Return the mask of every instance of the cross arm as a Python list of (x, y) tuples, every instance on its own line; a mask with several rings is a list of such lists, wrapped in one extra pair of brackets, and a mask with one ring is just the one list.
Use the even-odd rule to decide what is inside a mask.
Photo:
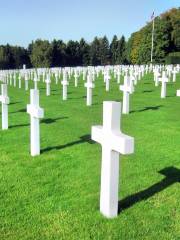
[(91, 139), (101, 144), (102, 144), (103, 138), (103, 127), (99, 125), (100, 126), (92, 126), (91, 131)]
[(5, 96), (2, 96), (1, 94), (0, 98), (0, 102), (3, 104), (9, 104), (9, 97)]
[(27, 113), (29, 113), (32, 117), (39, 118), (43, 118), (44, 116), (44, 109), (43, 109), (39, 107), (34, 106), (30, 104), (28, 104), (27, 107)]
[(124, 134), (118, 131), (113, 131), (110, 137), (109, 138), (110, 143), (112, 147), (112, 150), (114, 150), (122, 154), (130, 154), (134, 153), (134, 138)]

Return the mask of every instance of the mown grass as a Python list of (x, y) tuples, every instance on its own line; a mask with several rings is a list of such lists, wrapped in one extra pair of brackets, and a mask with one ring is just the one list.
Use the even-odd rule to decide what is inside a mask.
[(51, 94), (48, 98), (45, 94), (45, 87), (43, 83), (39, 84), (40, 92), (40, 104), (45, 110), (45, 118), (41, 123), (41, 143), (42, 155), (32, 158), (29, 153), (29, 116), (26, 112), (26, 106), (29, 101), (29, 92), (25, 92), (23, 84), (22, 89), (9, 87), (9, 95), (11, 102), (9, 106), (9, 130), (0, 132), (0, 239), (12, 240), (39, 239), (114, 239), (144, 239), (174, 240), (180, 239), (180, 193), (179, 189), (180, 145), (180, 98), (175, 96), (176, 89), (180, 88), (180, 78), (179, 74), (176, 83), (168, 83), (167, 90), (168, 98), (160, 99), (160, 86), (155, 88), (152, 75), (148, 74), (137, 84), (135, 93), (131, 97), (130, 104), (131, 114), (122, 116), (121, 128), (123, 132), (135, 138), (135, 153), (129, 156), (120, 156), (120, 187), (119, 191), (120, 207), (120, 213), (117, 218), (110, 220), (103, 217), (99, 212), (100, 169), (101, 163), (101, 146), (91, 142), (89, 137), (92, 125), (102, 124), (102, 100), (122, 100), (122, 95), (115, 80), (112, 79), (110, 92), (106, 92), (101, 75), (96, 81), (96, 87), (93, 92), (93, 107), (86, 107), (84, 82), (81, 78), (77, 89), (72, 78), (68, 91), (68, 101), (62, 101), (62, 88), (60, 84), (52, 83)]

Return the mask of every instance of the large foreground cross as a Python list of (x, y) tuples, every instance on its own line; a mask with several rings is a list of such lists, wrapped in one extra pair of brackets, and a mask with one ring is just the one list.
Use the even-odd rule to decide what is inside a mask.
[(119, 161), (119, 154), (130, 154), (134, 152), (134, 138), (121, 133), (120, 127), (121, 107), (121, 103), (117, 102), (113, 102), (105, 101), (103, 104), (103, 126), (92, 126), (92, 139), (102, 145), (102, 154), (101, 177), (101, 181), (100, 204), (100, 210), (102, 214), (109, 218), (117, 217), (118, 212), (118, 199)]

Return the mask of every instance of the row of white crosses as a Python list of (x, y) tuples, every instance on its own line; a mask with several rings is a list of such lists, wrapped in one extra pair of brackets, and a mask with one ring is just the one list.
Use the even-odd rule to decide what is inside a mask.
[[(96, 126), (92, 127), (92, 139), (98, 142), (102, 145), (102, 156), (101, 179), (100, 208), (102, 214), (109, 218), (116, 217), (118, 213), (118, 203), (119, 169), (119, 154), (130, 154), (134, 152), (134, 138), (128, 136), (121, 133), (120, 126), (121, 103), (115, 102), (103, 102), (103, 126)], [(27, 111), (30, 115), (31, 123), (31, 155), (35, 156), (40, 154), (40, 138), (39, 121), (44, 115), (44, 110), (39, 107), (39, 92), (36, 88), (30, 91), (30, 103), (27, 107)], [(120, 90), (122, 90), (124, 94), (124, 102), (128, 103), (129, 99), (128, 94), (133, 92), (133, 87), (131, 79), (126, 75), (124, 78), (124, 86), (120, 85)], [(2, 115), (7, 122), (7, 106), (9, 102), (7, 95), (7, 85), (2, 83), (2, 89), (0, 99), (2, 103)], [(87, 90), (93, 88), (92, 76), (89, 73), (87, 84), (86, 83)], [(161, 80), (164, 84), (166, 76), (163, 74), (163, 75)], [(129, 104), (126, 104), (124, 108), (126, 114)], [(67, 81), (66, 76), (63, 81)], [(6, 128), (9, 125), (5, 125)], [(88, 95), (91, 96), (92, 94)]]
[[(176, 67), (169, 66), (165, 69), (166, 68), (160, 68), (160, 66), (156, 66), (153, 71), (154, 73), (154, 78), (155, 86), (157, 87), (159, 84), (159, 82), (163, 83), (161, 85), (161, 98), (165, 98), (167, 94), (166, 93), (166, 86), (169, 81), (170, 81), (171, 75), (173, 76), (172, 79), (173, 82), (177, 81), (176, 80), (176, 74), (179, 72), (177, 67), (177, 70)], [(178, 91), (177, 94), (178, 96)], [(162, 73), (161, 71), (162, 69)]]

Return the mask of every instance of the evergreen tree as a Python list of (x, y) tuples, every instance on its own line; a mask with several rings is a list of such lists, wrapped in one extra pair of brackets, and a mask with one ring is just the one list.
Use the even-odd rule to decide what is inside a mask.
[(117, 54), (118, 50), (117, 52), (118, 48), (118, 39), (116, 35), (115, 34), (110, 45), (110, 52), (111, 64), (113, 65), (117, 63), (117, 58), (118, 58)]
[(106, 36), (103, 37), (103, 38), (99, 40), (100, 47), (99, 51), (100, 59), (100, 64), (102, 65), (106, 65), (110, 63), (109, 60), (109, 52), (110, 54), (109, 47), (109, 42)]
[(80, 57), (80, 63), (82, 64), (79, 64), (85, 66), (89, 65), (90, 61), (90, 55), (89, 57), (90, 49), (90, 45), (88, 45), (88, 44), (84, 39), (83, 37), (80, 41), (79, 45)]
[(123, 35), (119, 41), (118, 41), (117, 56), (116, 64), (124, 64), (126, 61), (126, 43), (125, 38)]
[(90, 51), (90, 65), (96, 66), (101, 64), (100, 53), (100, 42), (98, 38), (96, 36), (91, 44)]

